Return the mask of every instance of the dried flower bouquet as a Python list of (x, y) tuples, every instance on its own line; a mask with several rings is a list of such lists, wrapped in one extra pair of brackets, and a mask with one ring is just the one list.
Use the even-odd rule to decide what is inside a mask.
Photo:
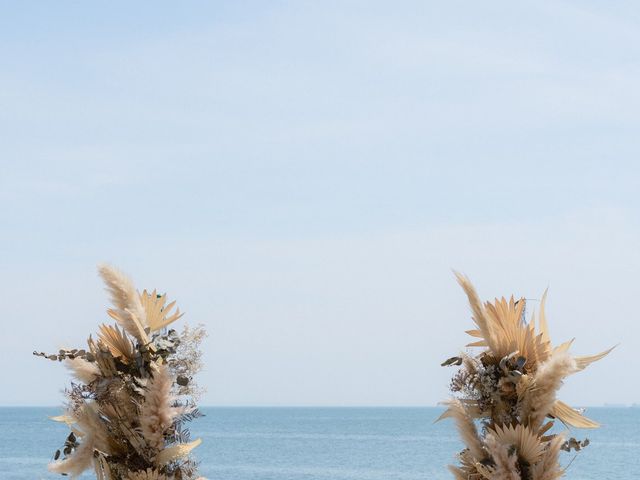
[(189, 454), (201, 441), (191, 441), (185, 423), (201, 415), (196, 406), (199, 391), (192, 377), (201, 369), (200, 343), (205, 335), (203, 327), (185, 328), (181, 334), (167, 327), (182, 316), (174, 302), (168, 303), (165, 295), (144, 291), (139, 293), (127, 276), (109, 266), (99, 266), (99, 272), (111, 297), (113, 308), (106, 311), (116, 323), (112, 325), (101, 324), (96, 338), (89, 337), (87, 349), (63, 349), (51, 356), (40, 351), (33, 354), (65, 363), (77, 380), (66, 390), (67, 408), (65, 413), (52, 419), (68, 424), (70, 432), (63, 446), (55, 452), (54, 460), (49, 466), (50, 471), (75, 477), (93, 467), (98, 480), (190, 480), (198, 478), (196, 463)]
[(483, 304), (468, 279), (460, 274), (456, 275), (469, 300), (476, 328), (465, 332), (479, 340), (467, 346), (483, 349), (477, 355), (463, 354), (446, 360), (442, 366), (461, 366), (450, 384), (454, 398), (445, 403), (449, 406), (440, 418), (453, 417), (466, 448), (459, 455), (460, 465), (449, 467), (457, 480), (555, 480), (565, 473), (558, 460), (560, 450), (580, 449), (588, 444), (588, 440), (580, 442), (573, 438), (566, 440), (563, 435), (550, 433), (556, 418), (567, 426), (582, 428), (594, 428), (599, 425), (556, 398), (556, 393), (565, 378), (607, 355), (611, 349), (592, 356), (573, 357), (569, 352), (572, 340), (553, 347), (550, 340), (545, 312), (545, 294), (542, 299), (538, 316), (534, 315), (528, 323), (524, 319), (525, 299), (504, 298)]

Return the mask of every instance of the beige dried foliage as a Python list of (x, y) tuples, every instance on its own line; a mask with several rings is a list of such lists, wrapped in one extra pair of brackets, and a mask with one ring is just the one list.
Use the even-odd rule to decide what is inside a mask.
[(563, 402), (559, 400), (556, 400), (550, 412), (551, 417), (560, 419), (565, 425), (580, 428), (587, 429), (598, 428), (600, 424), (586, 417), (579, 412)]
[[(554, 480), (564, 475), (558, 459), (564, 440), (562, 436), (549, 433), (553, 422), (548, 422), (546, 418), (557, 418), (567, 425), (582, 428), (594, 428), (599, 425), (557, 399), (557, 393), (566, 377), (605, 357), (612, 349), (591, 356), (575, 357), (569, 353), (573, 340), (552, 347), (545, 309), (547, 291), (543, 295), (538, 315), (534, 312), (529, 322), (525, 321), (526, 300), (512, 297), (483, 303), (469, 280), (456, 272), (457, 279), (467, 296), (476, 328), (466, 331), (476, 340), (467, 347), (479, 347), (481, 351), (474, 357), (465, 354), (450, 359), (442, 365), (462, 365), (452, 382), (452, 391), (463, 397), (448, 403), (448, 408), (442, 416), (454, 418), (467, 449), (459, 454), (460, 465), (450, 469), (456, 479), (523, 480)], [(482, 420), (483, 431), (479, 433), (474, 419)]]
[(544, 446), (535, 432), (529, 428), (520, 424), (514, 425), (510, 425), (496, 426), (490, 430), (492, 436), (497, 442), (506, 447), (514, 447), (519, 457), (530, 464), (536, 463), (544, 451)]
[(159, 330), (166, 327), (180, 318), (184, 315), (179, 308), (174, 312), (171, 311), (175, 308), (176, 302), (174, 301), (166, 305), (166, 294), (158, 295), (156, 289), (149, 293), (145, 289), (140, 296), (141, 303), (145, 311), (147, 325), (151, 332)]
[(107, 346), (113, 356), (119, 358), (125, 362), (129, 362), (133, 360), (134, 356), (134, 346), (127, 336), (124, 330), (122, 330), (116, 325), (107, 325), (103, 324), (99, 326), (99, 341)]
[(159, 472), (154, 468), (148, 468), (148, 469), (136, 472), (132, 472), (127, 475), (127, 480), (169, 480), (165, 475)]
[(92, 468), (98, 480), (198, 480), (197, 463), (188, 455), (201, 441), (189, 442), (189, 431), (182, 425), (199, 415), (192, 393), (198, 390), (193, 378), (200, 366), (199, 342), (204, 334), (197, 328), (193, 334), (179, 336), (176, 332), (164, 328), (182, 316), (174, 302), (167, 304), (166, 297), (144, 291), (140, 296), (127, 276), (110, 267), (101, 265), (99, 272), (105, 282), (114, 307), (106, 312), (117, 321), (117, 325), (100, 325), (97, 338), (88, 337), (87, 349), (61, 350), (53, 356), (38, 351), (33, 354), (53, 360), (63, 360), (80, 383), (73, 383), (66, 391), (68, 402), (67, 412), (51, 419), (67, 424), (71, 432), (48, 468), (53, 472), (76, 477), (86, 470)]

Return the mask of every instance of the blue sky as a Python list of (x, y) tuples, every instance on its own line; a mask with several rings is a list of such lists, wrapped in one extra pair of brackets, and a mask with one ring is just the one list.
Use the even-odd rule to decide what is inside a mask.
[(107, 260), (130, 272), (140, 287), (165, 289), (187, 313), (185, 321), (207, 324), (206, 369), (200, 381), (210, 390), (203, 403), (227, 405), (431, 405), (446, 397), (450, 373), (438, 365), (467, 342), (462, 330), (470, 328), (469, 311), (450, 271), (453, 267), (470, 275), (486, 298), (513, 293), (535, 299), (549, 285), (549, 314), (553, 336), (560, 342), (576, 336), (576, 353), (591, 353), (621, 342), (615, 354), (567, 382), (564, 398), (577, 404), (640, 403), (640, 387), (623, 383), (612, 371), (637, 372), (640, 328), (634, 301), (640, 291), (639, 154), (640, 9), (635, 2), (516, 2), (195, 2), (0, 2), (0, 225), (0, 288), (4, 295), (2, 364), (9, 365), (0, 404), (57, 404), (68, 375), (30, 353), (81, 343), (105, 317), (106, 297), (95, 273), (95, 263)]

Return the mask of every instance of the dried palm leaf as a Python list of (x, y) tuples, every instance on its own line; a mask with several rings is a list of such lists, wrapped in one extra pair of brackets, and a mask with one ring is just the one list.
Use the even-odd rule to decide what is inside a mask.
[(146, 313), (146, 319), (147, 325), (152, 332), (159, 330), (169, 325), (183, 316), (179, 309), (172, 313), (171, 312), (175, 306), (175, 301), (172, 302), (165, 306), (166, 300), (166, 294), (159, 296), (155, 289), (151, 294), (144, 290), (140, 297), (141, 302)]
[(581, 356), (575, 357), (576, 362), (578, 370), (583, 370), (592, 363), (601, 359), (608, 355), (615, 347), (615, 346), (609, 349), (602, 352), (598, 354), (590, 356)]
[(561, 421), (566, 425), (575, 427), (576, 428), (590, 429), (597, 428), (601, 425), (586, 417), (565, 403), (556, 399), (549, 414)]
[(490, 353), (497, 358), (503, 358), (516, 352), (525, 358), (529, 369), (534, 369), (537, 363), (544, 361), (549, 357), (550, 349), (543, 304), (541, 310), (541, 325), (544, 325), (544, 332), (537, 334), (535, 330), (535, 316), (528, 324), (521, 321), (525, 304), (524, 299), (516, 301), (512, 296), (508, 302), (505, 298), (496, 299), (494, 303), (487, 302), (483, 305), (474, 288), (467, 278), (457, 273), (458, 281), (467, 294), (472, 309), (473, 319), (479, 329), (467, 330), (468, 334), (481, 340), (466, 345), (472, 347), (487, 347)]
[(151, 468), (146, 468), (148, 469), (136, 472), (132, 472), (127, 475), (127, 480), (168, 480), (166, 476), (155, 469)]
[(101, 324), (99, 327), (100, 331), (99, 336), (99, 340), (106, 345), (114, 357), (119, 357), (126, 363), (134, 359), (134, 346), (126, 335), (124, 330), (120, 330), (117, 325), (112, 326), (110, 325)]
[(530, 464), (535, 463), (542, 454), (544, 450), (544, 446), (541, 442), (539, 436), (530, 429), (520, 424), (513, 426), (497, 426), (491, 429), (497, 442), (506, 447), (514, 446), (519, 456)]

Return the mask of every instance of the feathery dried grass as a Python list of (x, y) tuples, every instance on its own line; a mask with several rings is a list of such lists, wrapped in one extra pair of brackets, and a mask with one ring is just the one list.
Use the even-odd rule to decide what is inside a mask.
[(447, 410), (442, 414), (438, 420), (446, 418), (454, 418), (460, 435), (465, 445), (466, 445), (475, 461), (481, 461), (486, 455), (481, 441), (478, 434), (474, 421), (461, 401), (457, 399), (452, 399), (442, 403), (448, 406)]
[(548, 444), (540, 461), (532, 468), (532, 480), (555, 480), (563, 476), (564, 472), (559, 463), (559, 454), (564, 441), (564, 437), (560, 435), (556, 435)]
[(534, 429), (538, 429), (542, 424), (546, 416), (550, 414), (556, 400), (556, 392), (562, 384), (564, 378), (577, 371), (576, 362), (567, 352), (559, 352), (553, 354), (546, 362), (542, 364), (534, 375), (532, 383), (526, 391), (521, 401), (522, 414), (522, 419), (524, 423)]
[(141, 410), (141, 427), (144, 438), (148, 445), (157, 450), (163, 450), (165, 441), (164, 435), (167, 429), (171, 426), (178, 411), (176, 408), (172, 407), (173, 398), (171, 392), (173, 381), (166, 365), (161, 365), (158, 370), (148, 383)]
[(201, 439), (198, 439), (189, 443), (181, 444), (166, 448), (160, 452), (156, 459), (156, 465), (161, 466), (171, 462), (175, 461), (184, 457), (188, 455), (191, 451), (202, 443)]
[(76, 378), (82, 382), (88, 384), (94, 381), (100, 375), (100, 371), (96, 365), (80, 357), (76, 357), (72, 359), (66, 359), (64, 362), (65, 366), (69, 369)]
[(86, 435), (83, 439), (80, 445), (73, 453), (63, 460), (54, 461), (48, 465), (48, 470), (51, 472), (65, 475), (69, 475), (72, 479), (78, 477), (81, 473), (90, 468), (93, 464), (94, 440), (91, 435)]
[(148, 343), (148, 338), (145, 331), (146, 321), (145, 311), (139, 296), (131, 280), (124, 274), (118, 270), (108, 265), (104, 264), (99, 266), (99, 273), (105, 282), (107, 291), (110, 293), (112, 302), (115, 308), (108, 310), (108, 314), (117, 321), (124, 330), (144, 344)]
[(489, 469), (490, 475), (485, 477), (491, 480), (521, 480), (521, 478), (516, 465), (517, 463), (517, 456), (514, 454), (510, 454), (508, 447), (499, 442), (495, 436), (491, 434), (488, 434), (485, 439), (485, 445), (494, 463), (493, 467)]

